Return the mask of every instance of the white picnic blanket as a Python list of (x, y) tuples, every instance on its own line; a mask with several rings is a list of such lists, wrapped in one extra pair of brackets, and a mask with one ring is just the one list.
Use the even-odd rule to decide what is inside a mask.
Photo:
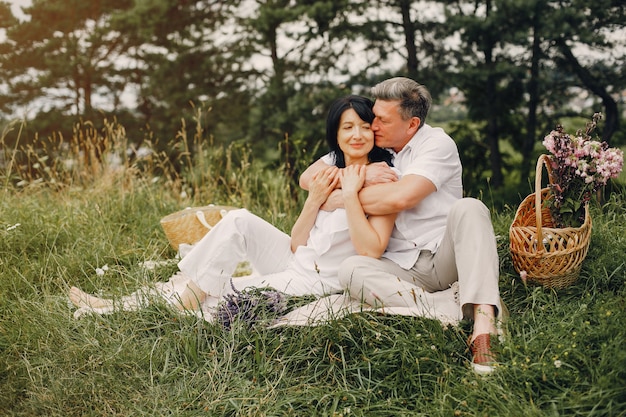
[[(457, 325), (461, 318), (461, 311), (458, 299), (458, 282), (446, 290), (433, 293), (424, 293), (418, 300), (415, 305), (404, 307), (378, 307), (366, 305), (344, 294), (335, 294), (319, 298), (312, 302), (297, 308), (278, 318), (272, 327), (287, 326), (314, 326), (355, 313), (364, 312), (375, 312), (385, 314), (424, 317), (438, 320), (444, 325)], [(113, 306), (97, 308), (91, 307), (80, 307), (74, 313), (75, 319), (87, 314), (108, 314), (118, 311), (131, 311), (143, 308), (157, 297), (162, 298), (168, 303), (173, 305), (179, 299), (180, 295), (187, 285), (188, 279), (178, 272), (167, 281), (144, 287), (127, 296), (115, 298)], [(194, 314), (210, 322), (214, 321), (215, 311), (219, 301), (216, 297), (207, 297), (200, 311), (188, 313)]]
[(376, 307), (367, 305), (345, 294), (338, 294), (322, 297), (308, 304), (298, 308), (279, 318), (272, 327), (285, 326), (313, 326), (355, 313), (366, 312), (375, 312), (383, 314), (424, 317), (438, 320), (444, 325), (456, 325), (461, 319), (461, 311), (458, 301), (458, 283), (455, 283), (450, 289), (433, 293), (426, 293), (424, 297), (420, 297), (422, 304), (418, 301), (415, 305), (404, 307)]

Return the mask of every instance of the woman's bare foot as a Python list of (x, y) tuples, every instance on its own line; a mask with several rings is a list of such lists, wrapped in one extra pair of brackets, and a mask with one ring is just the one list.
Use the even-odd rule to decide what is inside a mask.
[(112, 307), (114, 301), (107, 299), (101, 298), (88, 294), (76, 287), (71, 287), (69, 293), (69, 297), (71, 301), (75, 306), (80, 308), (84, 307), (91, 308), (99, 308)]
[(193, 311), (198, 311), (206, 298), (207, 294), (198, 287), (193, 281), (189, 281), (189, 282), (177, 301), (176, 307), (182, 311), (188, 310)]

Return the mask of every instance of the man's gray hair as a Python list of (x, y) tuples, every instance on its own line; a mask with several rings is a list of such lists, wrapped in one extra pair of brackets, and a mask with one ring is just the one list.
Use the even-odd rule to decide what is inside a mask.
[(390, 101), (400, 101), (400, 115), (406, 121), (412, 117), (418, 117), (420, 120), (420, 127), (423, 125), (432, 103), (432, 99), (430, 93), (426, 87), (409, 78), (401, 77), (395, 77), (381, 82), (374, 86), (371, 91), (372, 96), (377, 100)]

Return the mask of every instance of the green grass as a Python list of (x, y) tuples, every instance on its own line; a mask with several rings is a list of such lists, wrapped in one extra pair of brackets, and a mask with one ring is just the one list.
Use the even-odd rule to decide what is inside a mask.
[[(235, 149), (217, 149), (223, 155), (209, 163), (212, 152), (205, 154), (204, 166), (213, 166), (211, 175), (158, 175), (134, 162), (117, 170), (91, 165), (82, 167), (84, 172), (98, 170), (97, 180), (80, 170), (66, 175), (63, 184), (31, 179), (28, 186), (15, 187), (7, 180), (0, 202), (0, 416), (96, 416), (100, 415), (251, 416), (615, 416), (626, 415), (626, 292), (626, 202), (623, 194), (614, 195), (605, 205), (592, 207), (593, 231), (591, 247), (578, 282), (561, 291), (523, 284), (514, 271), (508, 251), (508, 228), (515, 214), (512, 208), (492, 213), (501, 255), (501, 294), (511, 313), (505, 342), (498, 348), (502, 364), (494, 375), (479, 378), (470, 370), (466, 345), (468, 324), (446, 329), (433, 320), (366, 313), (353, 315), (318, 327), (268, 329), (237, 326), (231, 332), (196, 318), (178, 315), (159, 302), (145, 310), (74, 319), (66, 295), (71, 284), (109, 295), (126, 294), (149, 282), (167, 280), (176, 268), (169, 265), (147, 273), (138, 264), (143, 261), (171, 259), (174, 255), (158, 223), (161, 216), (190, 205), (211, 203), (244, 206), (287, 231), (295, 219), (301, 199), (293, 197), (281, 172), (268, 170), (251, 162), (226, 165), (228, 159), (246, 161), (246, 155)], [(94, 271), (105, 264), (110, 268), (103, 276)], [(16, 167), (11, 176), (24, 177)], [(183, 189), (192, 197), (180, 197)], [(194, 173), (194, 163), (185, 168)]]

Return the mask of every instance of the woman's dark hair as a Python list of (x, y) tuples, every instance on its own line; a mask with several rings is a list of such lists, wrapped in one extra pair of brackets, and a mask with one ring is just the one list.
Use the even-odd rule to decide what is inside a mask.
[[(335, 165), (340, 168), (345, 168), (345, 159), (343, 151), (340, 149), (337, 138), (337, 134), (341, 117), (344, 112), (349, 109), (353, 109), (361, 119), (368, 123), (372, 123), (374, 119), (373, 107), (374, 103), (369, 99), (365, 97), (354, 95), (350, 95), (335, 100), (329, 108), (326, 125), (326, 139), (331, 152), (335, 158)], [(368, 155), (369, 162), (385, 162), (392, 167), (392, 156), (390, 152), (375, 145)]]

